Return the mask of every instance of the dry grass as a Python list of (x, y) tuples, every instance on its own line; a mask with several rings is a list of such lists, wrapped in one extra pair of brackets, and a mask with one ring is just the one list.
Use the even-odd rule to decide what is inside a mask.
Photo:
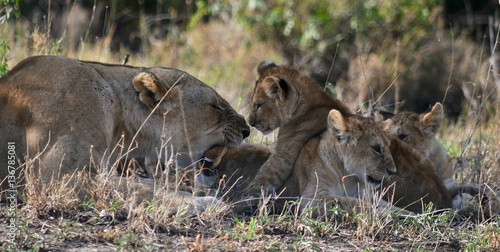
[[(156, 181), (138, 179), (134, 177), (111, 178), (110, 171), (116, 171), (118, 164), (107, 164), (91, 179), (84, 173), (76, 173), (57, 183), (39, 186), (35, 172), (27, 175), (26, 201), (17, 212), (16, 218), (18, 230), (15, 245), (1, 240), (3, 247), (26, 250), (65, 249), (82, 247), (100, 250), (163, 250), (214, 251), (297, 250), (301, 251), (322, 250), (350, 251), (367, 250), (494, 250), (500, 248), (500, 228), (498, 224), (500, 165), (500, 117), (490, 100), (465, 102), (465, 113), (455, 122), (446, 123), (439, 136), (453, 159), (457, 181), (483, 185), (489, 200), (488, 204), (476, 204), (471, 220), (458, 219), (453, 212), (438, 214), (427, 211), (422, 214), (405, 218), (396, 218), (393, 214), (382, 215), (370, 208), (355, 215), (347, 215), (339, 209), (332, 209), (332, 216), (326, 220), (311, 218), (309, 212), (300, 214), (292, 209), (279, 214), (272, 214), (263, 207), (254, 217), (234, 215), (225, 204), (214, 204), (199, 215), (193, 207), (191, 193), (179, 190), (178, 181), (169, 181), (167, 175)], [(130, 56), (129, 65), (161, 65), (183, 69), (212, 86), (242, 114), (246, 115), (248, 100), (256, 74), (256, 67), (261, 60), (270, 59), (283, 63), (279, 53), (233, 23), (214, 22), (201, 25), (182, 35), (162, 41), (155, 41), (147, 54)], [(28, 56), (42, 54), (58, 54), (81, 59), (121, 64), (127, 52), (112, 53), (103, 47), (104, 41), (99, 41), (94, 45), (86, 45), (85, 50), (76, 52), (61, 50), (57, 42), (36, 31), (19, 40), (20, 23), (16, 29), (3, 29), (2, 35), (10, 40), (9, 67)], [(67, 181), (78, 181), (85, 184), (87, 199), (81, 200), (74, 184)], [(254, 132), (249, 141), (260, 142), (274, 141)], [(0, 222), (5, 223), (9, 220), (2, 208)], [(363, 102), (350, 97), (353, 101), (350, 106), (356, 108)]]

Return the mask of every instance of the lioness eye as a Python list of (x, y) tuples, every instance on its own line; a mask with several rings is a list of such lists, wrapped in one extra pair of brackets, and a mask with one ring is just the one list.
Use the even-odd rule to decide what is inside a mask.
[(408, 137), (408, 135), (406, 134), (399, 134), (397, 137), (402, 141), (406, 141)]
[(370, 146), (372, 150), (375, 154), (379, 155), (383, 154), (381, 152), (381, 149), (379, 145), (374, 145), (376, 146)]
[(210, 104), (211, 107), (218, 111), (222, 110), (218, 105), (211, 103), (213, 104)]
[(257, 103), (255, 104), (255, 108), (256, 110), (260, 109), (260, 108), (262, 104), (261, 103)]

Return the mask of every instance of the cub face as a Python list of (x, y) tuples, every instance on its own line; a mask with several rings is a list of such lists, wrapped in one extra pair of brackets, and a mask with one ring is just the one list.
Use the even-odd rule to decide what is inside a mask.
[(442, 104), (436, 103), (433, 107), (430, 112), (422, 114), (407, 112), (401, 112), (396, 114), (382, 122), (381, 124), (385, 132), (397, 138), (411, 146), (426, 157), (429, 157), (436, 141), (435, 135), (439, 131), (443, 117), (444, 117)]
[(252, 97), (251, 105), (251, 109), (249, 117), (249, 124), (265, 134), (269, 133), (275, 129), (281, 126), (284, 118), (282, 113), (281, 113), (283, 105), (277, 100), (267, 91), (265, 86), (271, 81), (270, 77), (262, 82), (256, 84), (256, 87)]
[(259, 78), (256, 82), (250, 105), (251, 110), (249, 116), (249, 121), (250, 125), (256, 128), (263, 133), (266, 134), (281, 126), (285, 122), (284, 108), (286, 104), (285, 102), (290, 88), (286, 81), (270, 75), (264, 75), (264, 73), (273, 68), (277, 67), (273, 62), (263, 61), (258, 67)]
[(337, 142), (340, 146), (338, 150), (344, 165), (344, 169), (349, 173), (354, 174), (360, 179), (366, 181), (369, 186), (377, 188), (381, 185), (382, 179), (394, 174), (397, 170), (390, 151), (390, 139), (376, 123), (372, 120), (356, 116), (344, 117), (337, 110), (333, 110), (329, 112), (328, 121), (328, 135), (329, 139), (332, 143)]

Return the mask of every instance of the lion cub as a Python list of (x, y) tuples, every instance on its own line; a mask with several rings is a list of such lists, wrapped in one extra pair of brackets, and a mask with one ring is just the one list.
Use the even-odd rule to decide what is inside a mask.
[[(332, 98), (307, 77), (294, 68), (283, 66), (277, 66), (272, 63), (264, 62), (259, 65), (260, 77), (256, 83), (251, 103), (251, 110), (249, 118), (250, 124), (265, 133), (280, 127), (276, 149), (257, 174), (249, 187), (249, 195), (260, 194), (262, 188), (266, 191), (271, 191), (280, 188), (293, 171), (294, 163), (305, 143), (319, 135), (326, 129), (327, 121), (327, 113), (332, 109), (338, 109), (343, 116), (350, 116), (350, 111), (339, 101)], [(402, 144), (396, 139), (391, 139), (391, 153), (397, 167), (401, 167), (409, 173), (396, 177), (401, 179), (407, 176), (415, 176), (428, 175), (433, 177), (432, 181), (427, 181), (426, 186), (420, 186), (419, 180), (415, 181), (412, 188), (418, 189), (417, 195), (432, 195), (435, 200), (443, 200), (443, 202), (434, 202), (436, 206), (443, 208), (451, 207), (451, 201), (448, 193), (438, 175), (430, 173), (420, 173), (420, 170), (427, 171), (434, 171), (435, 167), (430, 162), (426, 162), (413, 164), (412, 161), (423, 159), (419, 153), (411, 151), (411, 148), (404, 148), (405, 152), (400, 152), (396, 147)], [(393, 196), (403, 196), (403, 193), (399, 192), (399, 187), (404, 188), (404, 180), (400, 180), (396, 185), (396, 192)], [(407, 207), (401, 200), (395, 198), (396, 206)], [(421, 197), (413, 199), (417, 202)]]
[(342, 209), (348, 212), (355, 212), (356, 208), (364, 205), (360, 199), (367, 202), (372, 199), (364, 197), (365, 189), (380, 189), (383, 180), (392, 177), (397, 171), (397, 167), (391, 155), (390, 140), (376, 124), (371, 120), (355, 116), (344, 117), (338, 110), (331, 110), (327, 118), (328, 129), (319, 136), (312, 139), (302, 148), (294, 167), (294, 174), (298, 182), (300, 194), (302, 198), (300, 206), (301, 210), (311, 206), (315, 207), (321, 215), (337, 203)]
[(352, 114), (348, 108), (340, 101), (331, 97), (309, 78), (290, 66), (278, 66), (272, 62), (264, 61), (258, 67), (258, 72), (260, 76), (256, 82), (251, 100), (249, 120), (249, 124), (265, 134), (280, 128), (274, 152), (261, 168), (248, 188), (248, 193), (252, 195), (260, 195), (262, 187), (265, 191), (271, 192), (280, 187), (292, 172), (295, 160), (306, 142), (325, 131), (327, 126), (326, 119), (330, 110), (335, 109), (345, 116)]
[[(409, 112), (401, 112), (394, 114), (384, 112), (383, 117), (382, 114), (378, 114), (376, 120), (386, 119), (380, 123), (384, 131), (406, 143), (431, 161), (436, 168), (438, 174), (443, 181), (450, 194), (451, 198), (455, 198), (459, 193), (468, 193), (474, 195), (479, 194), (479, 188), (472, 185), (457, 185), (453, 177), (453, 170), (447, 152), (442, 144), (437, 140), (436, 135), (440, 128), (444, 116), (442, 104), (438, 102), (432, 107), (431, 111), (420, 114)], [(454, 209), (460, 208), (460, 203), (458, 199), (454, 199)]]
[(435, 168), (431, 161), (426, 158), (411, 147), (395, 137), (391, 137), (390, 144), (390, 151), (396, 165), (397, 172), (388, 178), (384, 179), (381, 193), (385, 192), (385, 199), (391, 202), (395, 205), (414, 212), (422, 212), (425, 206), (432, 202), (434, 209), (447, 209), (452, 207), (452, 200), (443, 182), (437, 173)]
[[(436, 138), (436, 133), (439, 131), (444, 114), (442, 105), (440, 103), (436, 103), (433, 107), (430, 112), (421, 114), (409, 112), (401, 112), (394, 114), (384, 113), (385, 117), (389, 118), (381, 123), (384, 131), (393, 136), (398, 138), (409, 145), (429, 159), (435, 166), (439, 175), (443, 180), (447, 188), (454, 186), (455, 182), (453, 178), (453, 171), (450, 165), (446, 150)], [(381, 120), (380, 116), (377, 120)]]
[[(313, 206), (316, 210), (315, 214), (322, 215), (335, 204), (339, 205), (342, 209), (350, 213), (355, 212), (355, 208), (362, 206), (361, 201), (365, 188), (379, 188), (383, 179), (388, 177), (396, 172), (396, 168), (391, 156), (389, 145), (389, 139), (372, 120), (354, 116), (344, 118), (338, 110), (331, 110), (327, 119), (328, 129), (320, 135), (313, 138), (301, 149), (291, 173), (277, 192), (279, 196), (274, 205), (275, 209), (280, 210), (286, 199), (300, 199), (300, 210)], [(246, 144), (237, 149), (229, 150), (222, 158), (218, 165), (211, 169), (218, 169), (219, 178), (226, 178), (225, 185), (226, 190), (222, 193), (223, 197), (231, 201), (239, 197), (243, 188), (254, 180), (257, 174), (262, 171), (261, 167), (272, 155), (271, 149), (265, 146), (253, 144)], [(217, 184), (211, 183), (212, 188)]]
[[(308, 142), (301, 151), (294, 167), (291, 175), (277, 191), (282, 199), (303, 197), (301, 208), (313, 203), (317, 206), (322, 200), (329, 199), (329, 208), (334, 203), (339, 204), (345, 211), (352, 212), (354, 206), (359, 206), (359, 199), (363, 193), (358, 190), (364, 188), (367, 180), (370, 188), (376, 188), (380, 193), (384, 192), (385, 204), (390, 201), (395, 206), (414, 212), (419, 212), (423, 211), (423, 206), (432, 202), (435, 209), (445, 209), (451, 207), (451, 199), (448, 194), (432, 163), (409, 146), (397, 139), (386, 136), (377, 125), (354, 117), (342, 120), (331, 112), (328, 121), (330, 126), (328, 131)], [(217, 167), (219, 178), (223, 178), (223, 198), (232, 201), (240, 196), (243, 189), (249, 184), (272, 153), (271, 149), (263, 145), (245, 144), (239, 148), (230, 150), (224, 155)], [(380, 149), (385, 160), (393, 160), (397, 169), (385, 171), (379, 167), (375, 168), (376, 159), (369, 152), (365, 152), (369, 143), (371, 152), (377, 153), (378, 149), (376, 138), (386, 147)], [(348, 125), (350, 133), (345, 133), (344, 137), (352, 144), (346, 144), (339, 140), (338, 134), (332, 134), (341, 126), (334, 126), (334, 121), (338, 125)], [(215, 183), (215, 175), (211, 184), (213, 190), (222, 184)], [(275, 205), (276, 209), (280, 209), (284, 200), (278, 200), (279, 205)], [(378, 172), (379, 175), (369, 175)], [(347, 169), (349, 162), (351, 169)], [(361, 175), (365, 171), (365, 176)]]

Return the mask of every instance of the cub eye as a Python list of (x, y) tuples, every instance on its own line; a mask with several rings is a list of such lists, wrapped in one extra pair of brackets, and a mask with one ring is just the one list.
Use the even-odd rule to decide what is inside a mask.
[(255, 103), (255, 110), (257, 110), (261, 108), (262, 104), (260, 103)]
[(397, 137), (402, 141), (406, 141), (408, 137), (408, 135), (406, 134), (399, 134)]
[(370, 146), (370, 147), (374, 153), (378, 155), (382, 155), (380, 146), (378, 145), (373, 145), (375, 146)]

